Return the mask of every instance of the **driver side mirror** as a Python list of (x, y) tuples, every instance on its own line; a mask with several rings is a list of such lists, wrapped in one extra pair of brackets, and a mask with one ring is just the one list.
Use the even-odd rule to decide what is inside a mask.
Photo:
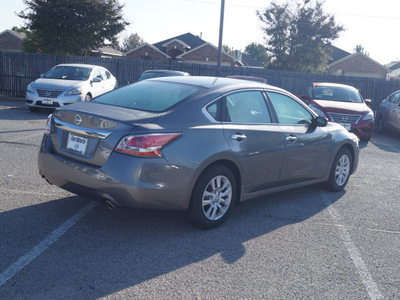
[(319, 116), (318, 116), (314, 119), (313, 120), (313, 124), (318, 127), (326, 127), (328, 123), (328, 120), (326, 118)]
[(102, 81), (100, 78), (96, 77), (92, 79), (92, 82), (97, 82), (97, 83)]
[(372, 104), (372, 100), (370, 99), (366, 99), (364, 100), (368, 107), (369, 106)]

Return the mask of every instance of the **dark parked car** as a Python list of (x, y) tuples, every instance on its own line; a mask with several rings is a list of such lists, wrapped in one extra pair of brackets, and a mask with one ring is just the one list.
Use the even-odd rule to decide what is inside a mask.
[(325, 117), (330, 121), (338, 123), (344, 126), (349, 131), (353, 132), (363, 140), (368, 141), (373, 133), (374, 125), (374, 116), (373, 112), (368, 106), (371, 102), (371, 100), (364, 100), (358, 90), (351, 86), (341, 84), (327, 83), (312, 83), (300, 97), (308, 105), (319, 115)]
[(140, 81), (147, 79), (162, 77), (177, 76), (190, 76), (190, 74), (186, 72), (171, 70), (148, 70), (144, 72), (143, 72), (138, 79), (137, 82)]
[(269, 193), (321, 182), (329, 189), (335, 191), (342, 190), (357, 167), (359, 154), (358, 138), (340, 125), (328, 122), (325, 118), (319, 117), (296, 97), (282, 89), (256, 82), (224, 78), (186, 76), (150, 79), (124, 87), (87, 102), (74, 104), (58, 109), (49, 117), (38, 157), (39, 173), (49, 182), (74, 193), (104, 200), (112, 207), (119, 206), (142, 208), (181, 209), (187, 211), (192, 221), (199, 226), (207, 228), (215, 227), (225, 220), (235, 203)]
[(377, 124), (377, 132), (383, 133), (387, 129), (395, 132), (400, 133), (400, 91), (396, 91), (384, 100), (382, 102), (379, 106), (377, 112), (376, 116)]

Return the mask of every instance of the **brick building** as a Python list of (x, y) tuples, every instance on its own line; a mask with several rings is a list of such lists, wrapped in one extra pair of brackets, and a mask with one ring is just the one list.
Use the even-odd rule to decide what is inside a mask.
[[(169, 60), (175, 60), (184, 62), (204, 64), (217, 64), (218, 48), (213, 45), (190, 33), (187, 33), (182, 35), (178, 36), (156, 43), (152, 45), (147, 43), (125, 53), (126, 58), (156, 60), (162, 61)], [(244, 65), (234, 57), (222, 51), (221, 60), (221, 65), (232, 66)]]
[(25, 33), (22, 33), (7, 29), (0, 33), (0, 50), (5, 51), (11, 51), (22, 52), (23, 50), (22, 42), (24, 37), (25, 37)]
[(384, 66), (372, 59), (368, 56), (362, 53), (355, 53), (344, 57), (328, 65), (328, 73), (333, 75), (348, 76), (366, 77), (379, 78), (385, 79), (390, 70)]

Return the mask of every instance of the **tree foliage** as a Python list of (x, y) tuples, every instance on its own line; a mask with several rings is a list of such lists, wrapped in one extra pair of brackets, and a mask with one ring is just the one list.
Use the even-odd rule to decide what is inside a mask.
[(301, 0), (303, 1), (292, 6), (288, 3), (280, 4), (273, 2), (263, 11), (257, 11), (257, 15), (263, 23), (263, 28), (267, 45), (267, 51), (271, 53), (272, 59), (271, 67), (282, 70), (305, 72), (324, 72), (329, 56), (329, 48), (331, 41), (337, 38), (340, 32), (344, 30), (342, 26), (336, 24), (334, 16), (324, 12), (322, 7), (323, 2), (308, 0)]
[(234, 48), (224, 44), (223, 46), (222, 44), (222, 50), (226, 53), (236, 58), (236, 54)]
[(80, 55), (83, 49), (97, 48), (116, 41), (116, 37), (129, 23), (125, 21), (122, 15), (122, 11), (123, 5), (120, 5), (118, 0), (23, 0), (27, 8), (17, 15), (25, 20), (25, 28), (29, 30), (24, 46), (32, 52), (37, 52), (63, 54)]
[(145, 42), (143, 38), (141, 37), (136, 33), (132, 34), (129, 34), (131, 35), (125, 37), (119, 45), (117, 49), (123, 52), (127, 52), (136, 48), (144, 44)]
[(357, 53), (361, 53), (366, 55), (369, 56), (369, 54), (361, 44), (359, 44), (354, 48), (354, 52)]
[(257, 43), (253, 42), (245, 47), (244, 53), (248, 55), (261, 63), (265, 65), (269, 62), (270, 59), (266, 50), (265, 46), (259, 43)]

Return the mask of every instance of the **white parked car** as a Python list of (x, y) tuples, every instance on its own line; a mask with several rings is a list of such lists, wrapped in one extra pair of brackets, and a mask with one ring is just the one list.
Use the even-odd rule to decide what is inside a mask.
[(82, 101), (88, 101), (92, 98), (113, 90), (117, 85), (117, 80), (108, 70), (101, 66), (81, 64), (61, 64), (54, 67), (40, 78), (29, 84), (26, 91), (26, 104), (31, 111), (36, 111), (40, 108), (56, 108), (69, 104)]

